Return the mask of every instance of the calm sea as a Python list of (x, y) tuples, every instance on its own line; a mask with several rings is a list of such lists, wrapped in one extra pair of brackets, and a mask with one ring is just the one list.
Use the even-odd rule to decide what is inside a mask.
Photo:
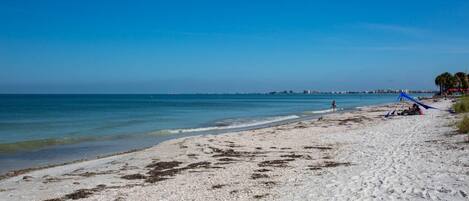
[(162, 141), (179, 137), (204, 133), (218, 133), (233, 130), (240, 130), (307, 118), (311, 118), (320, 114), (329, 112), (331, 101), (336, 99), (339, 109), (348, 110), (361, 106), (386, 103), (396, 101), (397, 95), (393, 94), (307, 95), (263, 95), (254, 95), (0, 95), (0, 173), (14, 169), (39, 166), (86, 158), (154, 145)]

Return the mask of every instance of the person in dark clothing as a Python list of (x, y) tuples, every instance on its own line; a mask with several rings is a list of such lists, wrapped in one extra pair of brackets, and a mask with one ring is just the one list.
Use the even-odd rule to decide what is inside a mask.
[(417, 104), (413, 104), (413, 106), (408, 108), (408, 109), (401, 111), (403, 112), (398, 113), (398, 115), (422, 115), (423, 113), (419, 106)]

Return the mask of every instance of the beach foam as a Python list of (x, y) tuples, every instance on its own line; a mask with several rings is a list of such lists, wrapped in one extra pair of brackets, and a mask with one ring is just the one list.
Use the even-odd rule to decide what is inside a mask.
[(216, 122), (215, 124), (220, 126), (213, 126), (196, 128), (180, 129), (167, 130), (167, 132), (175, 134), (177, 133), (198, 132), (208, 131), (215, 130), (220, 130), (235, 129), (244, 128), (263, 125), (278, 122), (295, 119), (300, 118), (300, 116), (294, 115), (287, 115), (289, 116), (270, 117), (254, 120), (244, 120), (240, 119), (232, 120), (228, 120)]
[[(332, 109), (324, 109), (326, 110), (321, 110), (309, 111), (303, 112), (306, 114), (322, 114), (334, 112), (334, 110)], [(345, 109), (344, 108), (337, 108), (336, 111), (340, 111)]]

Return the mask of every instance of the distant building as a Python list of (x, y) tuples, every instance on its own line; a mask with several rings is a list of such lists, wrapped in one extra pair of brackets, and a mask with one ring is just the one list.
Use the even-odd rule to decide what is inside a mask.
[[(303, 94), (397, 94), (402, 92), (405, 93), (438, 93), (438, 91), (432, 90), (419, 90), (399, 89), (378, 89), (374, 90), (358, 91), (336, 91), (322, 92), (314, 90), (310, 90), (307, 89), (303, 90)], [(292, 90), (286, 90), (282, 91), (276, 91), (270, 92), (267, 94), (294, 94), (296, 93)]]

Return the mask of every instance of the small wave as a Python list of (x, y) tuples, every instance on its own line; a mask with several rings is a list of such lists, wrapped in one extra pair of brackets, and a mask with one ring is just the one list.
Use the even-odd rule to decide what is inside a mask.
[[(324, 110), (309, 111), (303, 113), (312, 114), (320, 114), (329, 113), (335, 111), (332, 109), (326, 109)], [(344, 109), (342, 108), (337, 108), (336, 111), (340, 111)]]
[(355, 107), (355, 109), (360, 110), (366, 109), (370, 107), (371, 106), (357, 106), (359, 107)]
[(162, 136), (166, 135), (173, 134), (171, 131), (173, 130), (157, 130), (159, 131), (155, 131), (148, 133), (147, 134), (147, 135), (154, 136)]
[(266, 118), (261, 120), (245, 121), (235, 121), (230, 123), (226, 122), (220, 122), (216, 123), (217, 126), (204, 127), (198, 128), (178, 129), (170, 130), (166, 130), (172, 134), (181, 133), (194, 132), (198, 132), (216, 130), (234, 129), (241, 128), (256, 126), (283, 121), (288, 120), (299, 118), (299, 116), (295, 115), (288, 115), (290, 116), (285, 116)]

